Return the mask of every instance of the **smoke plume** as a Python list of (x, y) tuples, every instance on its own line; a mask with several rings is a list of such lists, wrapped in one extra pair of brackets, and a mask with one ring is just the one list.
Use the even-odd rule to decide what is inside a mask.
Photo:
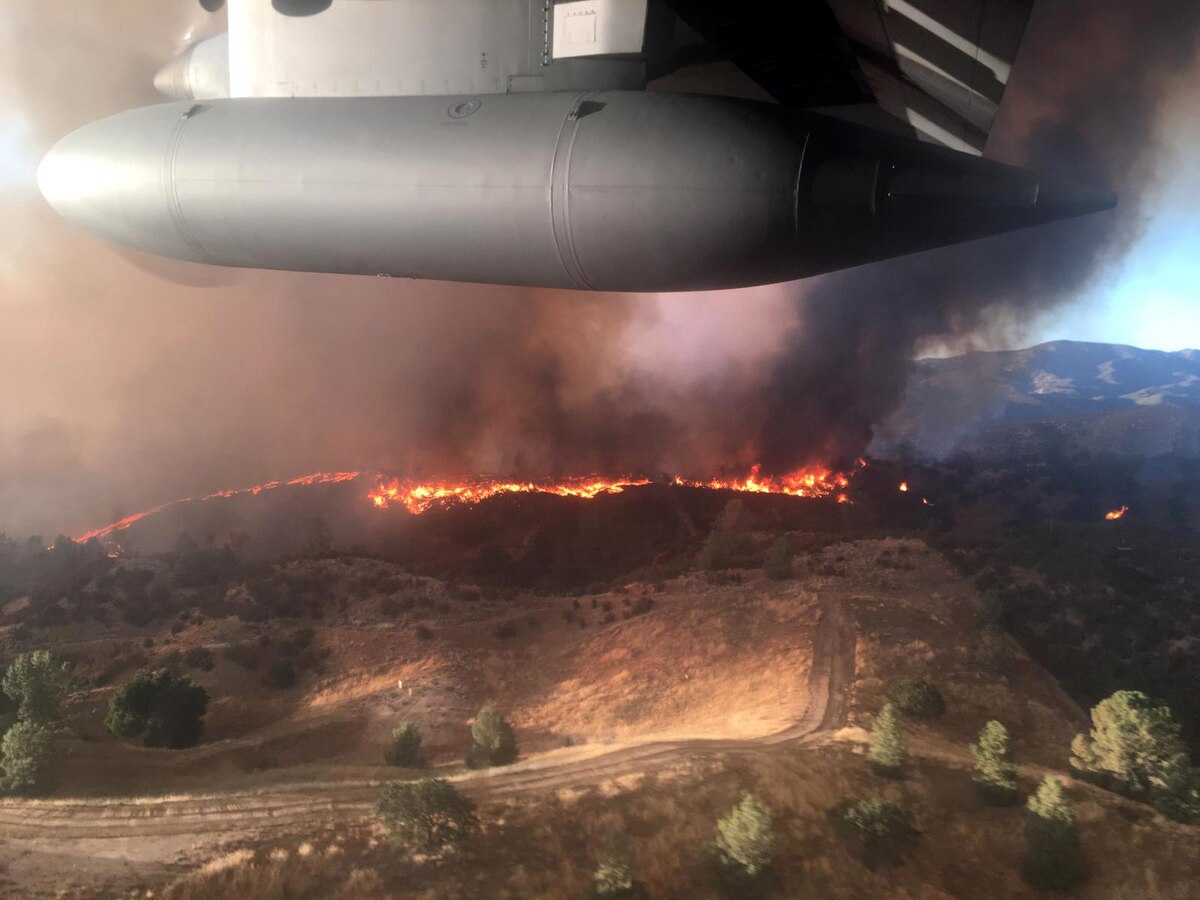
[(1103, 274), (1138, 233), (1155, 179), (1161, 105), (1187, 88), (1180, 77), (1192, 63), (1198, 8), (1193, 3), (1042, 0), (1036, 10), (993, 139), (993, 156), (1118, 189), (1118, 211), (788, 286), (705, 296), (634, 297), (268, 272), (235, 273), (121, 253), (59, 220), (37, 195), (32, 172), (42, 152), (75, 127), (132, 106), (157, 102), (150, 79), (195, 25), (220, 30), (189, 2), (9, 0), (0, 11), (0, 149), (0, 317), (0, 529), (19, 533), (81, 531), (171, 499), (324, 470), (378, 470), (402, 476), (617, 474), (677, 473), (699, 478), (763, 462), (773, 472), (862, 453), (876, 423), (897, 404), (912, 356), (931, 342), (958, 346), (1023, 324)]
[(1164, 177), (1163, 138), (1174, 123), (1160, 121), (1160, 113), (1176, 95), (1191, 88), (1183, 78), (1194, 65), (1200, 26), (1200, 5), (1183, 0), (1133, 4), (1112, 0), (1059, 0), (1036, 4), (987, 155), (1048, 175), (1115, 189), (1121, 198), (1117, 210), (814, 279), (799, 286), (798, 322), (790, 332), (767, 389), (767, 415), (758, 439), (764, 464), (770, 471), (785, 471), (806, 460), (852, 456), (865, 450), (875, 425), (899, 404), (912, 358), (928, 345), (986, 344), (991, 339), (1026, 335), (1039, 315), (1072, 298), (1112, 270), (1141, 231), (1157, 179)]

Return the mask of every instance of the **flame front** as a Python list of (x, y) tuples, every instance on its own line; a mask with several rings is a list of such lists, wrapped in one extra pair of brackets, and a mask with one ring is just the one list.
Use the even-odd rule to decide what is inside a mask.
[[(591, 499), (599, 495), (620, 493), (627, 488), (648, 485), (652, 480), (644, 477), (607, 478), (593, 475), (542, 481), (516, 481), (481, 479), (459, 482), (424, 482), (398, 479), (380, 480), (368, 496), (375, 506), (382, 509), (395, 505), (402, 505), (411, 513), (419, 515), (434, 506), (458, 503), (477, 503), (503, 493), (540, 493)], [(760, 466), (754, 466), (745, 478), (696, 480), (675, 476), (671, 483), (677, 486), (703, 489), (780, 494), (801, 497), (824, 497), (837, 493), (838, 503), (850, 503), (850, 498), (842, 491), (849, 486), (851, 476), (822, 468), (804, 469), (782, 476), (760, 476)]]
[[(591, 499), (602, 494), (617, 494), (628, 488), (649, 485), (653, 480), (647, 477), (627, 476), (615, 478), (594, 475), (569, 477), (557, 480), (525, 481), (481, 478), (461, 481), (416, 481), (374, 475), (376, 486), (366, 494), (375, 507), (383, 509), (399, 504), (416, 516), (433, 507), (459, 503), (474, 504), (505, 493), (535, 493)], [(832, 497), (840, 504), (854, 503), (846, 491), (853, 473), (842, 473), (820, 467), (804, 468), (782, 476), (763, 476), (756, 464), (744, 478), (716, 478), (698, 480), (677, 476), (669, 483), (682, 487), (702, 489), (777, 494), (808, 498)], [(286, 481), (278, 480), (249, 487), (219, 490), (199, 497), (186, 497), (167, 502), (80, 535), (75, 541), (85, 542), (93, 538), (107, 538), (128, 528), (138, 521), (184, 503), (259, 494), (285, 487), (340, 483), (366, 477), (369, 473), (354, 471), (313, 473)], [(859, 460), (859, 468), (867, 466), (866, 460)]]
[(1128, 512), (1128, 507), (1124, 505), (1120, 507), (1109, 511), (1105, 515), (1105, 519), (1109, 521), (1120, 519)]
[(284, 481), (277, 480), (249, 487), (233, 489), (223, 489), (197, 498), (186, 497), (167, 502), (124, 518), (74, 538), (76, 542), (83, 543), (94, 538), (101, 539), (125, 530), (138, 521), (178, 505), (196, 500), (210, 500), (248, 494), (258, 496), (261, 492), (288, 486), (304, 486), (339, 483), (359, 478), (363, 472), (334, 472), (316, 473)]
[(540, 493), (591, 499), (600, 494), (619, 493), (628, 487), (647, 485), (651, 479), (639, 478), (603, 479), (597, 476), (588, 476), (565, 479), (561, 481), (525, 482), (479, 479), (463, 482), (419, 482), (393, 478), (387, 481), (381, 479), (368, 496), (375, 506), (382, 509), (399, 503), (414, 514), (421, 514), (433, 506), (457, 503), (477, 503), (503, 493)]

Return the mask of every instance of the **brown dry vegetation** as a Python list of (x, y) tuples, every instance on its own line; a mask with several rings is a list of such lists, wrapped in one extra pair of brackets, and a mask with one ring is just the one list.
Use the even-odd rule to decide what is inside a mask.
[[(1026, 791), (1045, 770), (1065, 771), (1070, 736), (1082, 726), (1083, 712), (1013, 642), (977, 628), (978, 596), (969, 583), (919, 540), (883, 540), (822, 546), (796, 560), (796, 579), (776, 583), (750, 571), (720, 586), (697, 574), (578, 598), (481, 591), (408, 576), (378, 561), (332, 560), (291, 564), (336, 568), (331, 594), (348, 598), (342, 610), (316, 627), (312, 643), (330, 652), (293, 690), (281, 692), (261, 685), (262, 664), (250, 671), (223, 655), (223, 648), (271, 635), (264, 661), (293, 627), (211, 618), (180, 630), (165, 649), (158, 631), (153, 654), (202, 644), (214, 652), (214, 670), (192, 673), (215, 696), (204, 745), (185, 751), (146, 751), (102, 736), (97, 726), (109, 687), (96, 688), (79, 700), (70, 725), (84, 734), (55, 773), (59, 794), (207, 790), (315, 780), (390, 777), (380, 763), (388, 732), (402, 719), (418, 723), (435, 764), (462, 760), (469, 716), (487, 702), (509, 711), (524, 755), (571, 744), (637, 741), (663, 735), (757, 736), (781, 729), (803, 708), (812, 634), (822, 603), (841, 603), (858, 626), (857, 676), (848, 726), (818, 746), (760, 746), (705, 759), (682, 757), (674, 768), (611, 783), (482, 802), (482, 833), (467, 846), (435, 858), (418, 858), (387, 840), (369, 818), (330, 815), (298, 826), (266, 827), (219, 843), (199, 843), (176, 861), (191, 870), (181, 875), (156, 864), (107, 873), (67, 896), (127, 896), (134, 887), (174, 898), (570, 898), (584, 896), (602, 836), (618, 826), (634, 835), (637, 875), (653, 897), (716, 897), (707, 851), (716, 819), (748, 788), (772, 809), (781, 833), (775, 897), (1020, 897), (1029, 893), (1016, 874), (1023, 843), (1021, 810), (985, 808), (972, 790), (966, 745), (990, 717), (1003, 720), (1014, 736)], [(1148, 808), (1073, 782), (1091, 877), (1079, 897), (1191, 898), (1200, 867), (1196, 828), (1172, 824)], [(920, 674), (937, 683), (948, 703), (945, 718), (908, 729), (914, 760), (906, 778), (895, 782), (872, 775), (862, 753), (865, 733), (891, 679)], [(901, 863), (871, 866), (835, 836), (824, 813), (846, 794), (885, 796), (913, 810), (922, 837)], [(87, 637), (65, 626), (58, 640), (86, 666), (99, 666), (114, 641), (136, 642), (151, 632), (129, 628)], [(643, 597), (653, 601), (653, 610), (627, 619), (621, 616)], [(378, 579), (387, 592), (347, 587)]]

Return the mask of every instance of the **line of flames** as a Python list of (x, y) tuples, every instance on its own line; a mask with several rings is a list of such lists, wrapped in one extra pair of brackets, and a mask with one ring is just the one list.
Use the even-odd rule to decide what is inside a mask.
[[(277, 480), (250, 487), (222, 490), (197, 497), (186, 497), (166, 502), (75, 537), (76, 542), (108, 538), (143, 519), (184, 503), (259, 494), (284, 487), (342, 483), (368, 477), (376, 479), (375, 487), (367, 493), (367, 498), (375, 507), (383, 509), (399, 504), (416, 516), (435, 506), (445, 506), (457, 503), (476, 503), (505, 493), (536, 493), (591, 499), (602, 494), (617, 494), (628, 488), (649, 485), (653, 479), (642, 477), (607, 478), (594, 475), (539, 481), (513, 481), (498, 479), (476, 479), (458, 482), (405, 480), (355, 471), (310, 474), (289, 480)], [(849, 487), (851, 475), (822, 468), (807, 468), (782, 476), (762, 476), (757, 465), (744, 478), (697, 480), (676, 476), (670, 482), (675, 485), (692, 488), (775, 494), (812, 498), (834, 496), (839, 504), (852, 502), (845, 490)], [(867, 463), (860, 460), (859, 468)]]
[[(421, 514), (434, 506), (458, 503), (475, 503), (505, 493), (538, 493), (591, 499), (599, 495), (620, 493), (628, 488), (648, 485), (653, 480), (643, 477), (604, 478), (592, 475), (545, 481), (514, 481), (479, 479), (463, 482), (425, 482), (395, 478), (388, 480), (380, 479), (368, 496), (376, 507), (383, 509), (396, 505), (404, 506), (410, 513)], [(774, 477), (760, 476), (760, 467), (754, 466), (746, 477), (739, 479), (723, 479), (695, 480), (676, 475), (670, 483), (678, 486), (704, 489), (781, 494), (799, 497), (826, 497), (836, 493), (838, 503), (852, 502), (844, 491), (849, 485), (851, 476), (825, 469), (804, 469), (787, 475)]]
[(198, 497), (186, 497), (173, 500), (123, 518), (117, 521), (74, 538), (75, 542), (82, 543), (94, 538), (101, 539), (125, 530), (138, 521), (184, 503), (234, 497), (240, 495), (256, 495), (287, 486), (302, 486), (337, 483), (355, 480), (365, 474), (360, 472), (331, 472), (311, 474), (285, 481), (277, 480), (250, 487), (234, 489), (225, 489)]

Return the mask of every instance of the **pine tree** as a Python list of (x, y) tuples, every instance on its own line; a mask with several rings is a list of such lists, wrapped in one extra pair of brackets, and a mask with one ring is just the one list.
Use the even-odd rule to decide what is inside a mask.
[(1011, 741), (1007, 729), (999, 722), (994, 720), (987, 723), (980, 732), (978, 743), (969, 746), (975, 761), (973, 781), (984, 799), (998, 805), (1011, 801), (1017, 794), (1016, 769)]
[(392, 744), (385, 752), (385, 762), (390, 766), (417, 768), (423, 767), (425, 763), (421, 748), (422, 742), (422, 736), (414, 724), (406, 722), (392, 732)]
[(1021, 866), (1022, 877), (1031, 885), (1056, 890), (1065, 890), (1079, 883), (1084, 877), (1084, 863), (1078, 830), (1071, 801), (1067, 798), (1061, 781), (1048, 775), (1027, 803), (1025, 830), (1027, 847)]
[(593, 897), (608, 900), (635, 898), (642, 895), (633, 877), (633, 841), (627, 833), (618, 831), (608, 835), (603, 846), (597, 855), (597, 865), (593, 875)]
[(899, 773), (907, 759), (908, 755), (904, 739), (903, 726), (891, 703), (885, 703), (876, 718), (871, 734), (871, 758), (876, 770), (883, 774), (894, 775)]
[(516, 760), (518, 753), (517, 744), (514, 731), (501, 711), (491, 708), (484, 708), (479, 711), (472, 725), (472, 744), (468, 751), (466, 762), (467, 767), (472, 769), (506, 765)]
[(4, 693), (18, 705), (18, 718), (43, 724), (55, 721), (61, 716), (61, 706), (70, 689), (70, 679), (66, 664), (59, 661), (47, 650), (38, 650), (17, 657), (4, 674), (2, 685)]
[(1179, 725), (1168, 707), (1137, 691), (1118, 691), (1095, 706), (1091, 711), (1092, 727), (1088, 735), (1078, 734), (1072, 742), (1072, 766), (1082, 774), (1106, 786), (1133, 797), (1150, 801), (1164, 814), (1187, 822), (1200, 813), (1200, 775), (1190, 763)]
[(773, 859), (776, 838), (771, 815), (753, 794), (745, 792), (736, 806), (717, 823), (717, 834), (714, 845), (723, 867), (730, 874), (752, 878), (764, 870)]
[(0, 793), (26, 793), (36, 788), (42, 770), (50, 752), (52, 739), (50, 730), (39, 723), (29, 720), (21, 720), (7, 730), (0, 742)]

